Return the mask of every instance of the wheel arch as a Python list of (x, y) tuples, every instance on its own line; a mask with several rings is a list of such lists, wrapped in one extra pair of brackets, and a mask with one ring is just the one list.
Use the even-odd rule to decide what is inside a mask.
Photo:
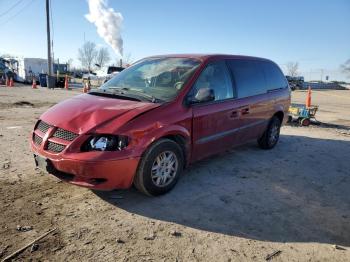
[(147, 134), (144, 138), (143, 146), (139, 156), (143, 156), (144, 152), (149, 148), (155, 143), (161, 139), (168, 139), (178, 144), (182, 150), (184, 158), (184, 167), (186, 167), (189, 163), (191, 151), (191, 140), (190, 131), (184, 127), (175, 125), (177, 126), (165, 126), (161, 128), (158, 128)]
[(175, 142), (181, 147), (184, 159), (184, 167), (186, 167), (188, 163), (188, 160), (190, 151), (190, 147), (188, 139), (181, 134), (171, 134), (164, 136), (159, 138), (159, 139), (166, 138)]
[(282, 111), (277, 111), (273, 116), (273, 117), (276, 116), (281, 122), (282, 124), (283, 122), (284, 116), (284, 112)]

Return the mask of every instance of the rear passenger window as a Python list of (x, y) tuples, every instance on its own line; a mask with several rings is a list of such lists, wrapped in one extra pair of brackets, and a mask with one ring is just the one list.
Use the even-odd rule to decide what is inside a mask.
[(257, 62), (260, 63), (264, 71), (264, 72), (266, 79), (267, 90), (272, 90), (276, 89), (285, 88), (288, 86), (287, 82), (283, 74), (279, 68), (278, 67), (278, 66), (270, 62), (262, 61)]
[(237, 97), (242, 98), (261, 94), (266, 93), (266, 86), (265, 77), (263, 71), (259, 65), (253, 60), (243, 60), (236, 59), (232, 60), (228, 60), (228, 64), (233, 74), (236, 86), (237, 92)]

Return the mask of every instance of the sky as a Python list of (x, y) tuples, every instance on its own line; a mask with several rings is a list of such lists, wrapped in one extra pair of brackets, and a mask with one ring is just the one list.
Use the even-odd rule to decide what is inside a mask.
[[(121, 13), (124, 19), (121, 33), (124, 43), (124, 54), (135, 60), (151, 55), (175, 53), (224, 53), (256, 56), (268, 58), (276, 62), (284, 70), (288, 62), (299, 62), (299, 72), (308, 80), (319, 80), (328, 75), (330, 80), (350, 80), (340, 69), (340, 65), (350, 58), (350, 0), (247, 0), (243, 1), (229, 0), (148, 0), (109, 0), (108, 6)], [(0, 0), (0, 55), (6, 53), (27, 57), (47, 58), (46, 32), (45, 0)], [(95, 25), (89, 22), (84, 16), (89, 12), (87, 0), (51, 0), (53, 25), (52, 32), (54, 44), (53, 50), (55, 59), (59, 58), (62, 63), (71, 58), (75, 66), (80, 66), (77, 57), (78, 49), (84, 43), (84, 39), (109, 48), (114, 64), (121, 57), (112, 50), (97, 33)]]

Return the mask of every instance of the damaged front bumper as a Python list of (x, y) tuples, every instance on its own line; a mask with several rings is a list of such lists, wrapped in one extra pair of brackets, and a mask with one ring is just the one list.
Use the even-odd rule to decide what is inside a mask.
[[(31, 145), (34, 155), (35, 162), (37, 167), (46, 172), (51, 174), (68, 183), (93, 189), (102, 190), (124, 189), (129, 188), (132, 184), (134, 176), (136, 172), (140, 157), (134, 157), (119, 159), (99, 160), (73, 159), (64, 157), (64, 155), (59, 156), (57, 155), (51, 155), (37, 147), (32, 142)], [(103, 152), (94, 152), (95, 155), (103, 154)], [(99, 159), (102, 157), (92, 157), (89, 159)]]

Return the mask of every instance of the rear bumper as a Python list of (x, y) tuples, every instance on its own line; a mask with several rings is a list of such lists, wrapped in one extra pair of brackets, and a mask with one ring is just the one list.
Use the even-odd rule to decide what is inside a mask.
[(46, 171), (51, 174), (68, 183), (93, 189), (102, 190), (124, 189), (129, 188), (132, 184), (140, 158), (129, 158), (112, 160), (90, 161), (85, 160), (69, 159), (62, 157), (54, 159), (48, 156), (43, 152), (39, 152), (32, 144), (32, 149), (35, 155), (41, 156), (47, 159), (46, 161), (47, 165)]

